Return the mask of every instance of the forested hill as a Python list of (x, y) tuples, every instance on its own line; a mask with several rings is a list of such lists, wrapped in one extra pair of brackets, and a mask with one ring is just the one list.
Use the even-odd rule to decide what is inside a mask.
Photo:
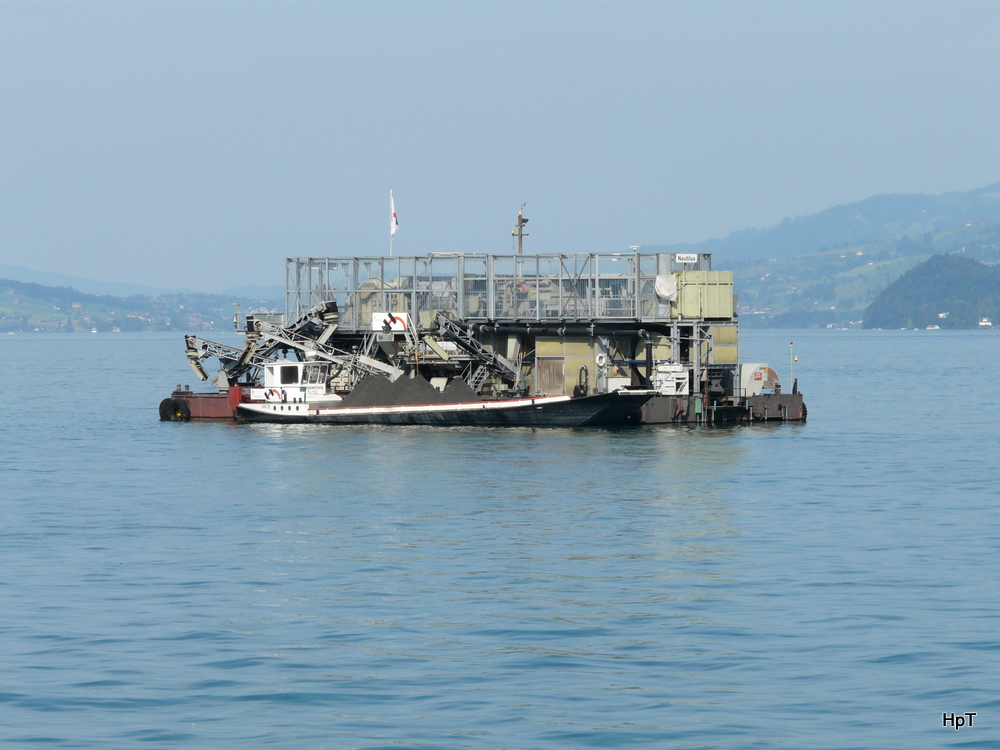
[(0, 332), (43, 332), (193, 330), (220, 330), (230, 328), (237, 303), (242, 304), (244, 311), (258, 307), (270, 308), (283, 303), (246, 297), (190, 293), (186, 294), (165, 294), (155, 297), (139, 295), (127, 297), (87, 294), (68, 287), (57, 287), (0, 278)]
[(1000, 266), (985, 264), (969, 258), (956, 255), (936, 255), (911, 269), (883, 290), (864, 313), (864, 327), (869, 328), (924, 328), (934, 324), (943, 329), (968, 329), (980, 327), (980, 321), (987, 317), (993, 322), (1000, 321)]
[(715, 239), (695, 244), (642, 246), (645, 252), (710, 252), (715, 254), (716, 267), (736, 268), (756, 260), (773, 258), (778, 259), (821, 252), (833, 248), (918, 236), (962, 226), (968, 223), (1000, 221), (1000, 182), (976, 190), (935, 195), (879, 195), (857, 202), (834, 207), (810, 216), (787, 218), (777, 225), (766, 229), (746, 229), (735, 232), (723, 239)]

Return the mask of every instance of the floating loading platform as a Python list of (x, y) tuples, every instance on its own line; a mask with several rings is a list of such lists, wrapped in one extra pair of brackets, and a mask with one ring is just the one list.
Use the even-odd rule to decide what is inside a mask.
[[(630, 253), (548, 255), (433, 254), (413, 257), (287, 257), (285, 313), (252, 314), (237, 322), (246, 337), (243, 348), (230, 347), (193, 336), (186, 337), (187, 355), (198, 376), (207, 380), (206, 359), (218, 358), (216, 409), (219, 417), (264, 421), (375, 422), (395, 424), (574, 425), (636, 423), (716, 423), (805, 420), (807, 410), (796, 385), (784, 393), (776, 372), (764, 363), (740, 363), (732, 273), (712, 270), (710, 254)], [(214, 413), (205, 401), (183, 408), (195, 394), (180, 388), (161, 404), (161, 419)]]

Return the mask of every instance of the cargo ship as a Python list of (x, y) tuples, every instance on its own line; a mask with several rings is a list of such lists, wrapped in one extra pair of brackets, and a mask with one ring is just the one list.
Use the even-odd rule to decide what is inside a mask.
[[(712, 270), (710, 253), (628, 253), (543, 255), (431, 254), (423, 256), (287, 257), (285, 311), (247, 314), (234, 320), (244, 345), (228, 346), (193, 335), (185, 336), (187, 358), (199, 378), (213, 382), (215, 393), (199, 393), (180, 386), (159, 405), (161, 420), (234, 419), (255, 422), (420, 425), (545, 426), (569, 427), (638, 424), (710, 424), (806, 420), (807, 410), (796, 383), (784, 393), (776, 371), (764, 363), (739, 363), (738, 328), (731, 272)], [(211, 378), (204, 364), (217, 359), (219, 368)]]

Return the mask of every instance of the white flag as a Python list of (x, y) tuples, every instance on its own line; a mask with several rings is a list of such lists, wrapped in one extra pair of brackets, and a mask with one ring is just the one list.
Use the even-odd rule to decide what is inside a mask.
[(398, 221), (394, 206), (393, 189), (394, 188), (390, 187), (390, 237), (394, 236), (398, 227)]

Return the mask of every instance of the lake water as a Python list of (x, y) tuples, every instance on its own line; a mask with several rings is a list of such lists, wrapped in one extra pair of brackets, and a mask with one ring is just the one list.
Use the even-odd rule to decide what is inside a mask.
[[(193, 383), (179, 334), (17, 335), (0, 337), (8, 403), (0, 431), (0, 746), (74, 748), (618, 748), (993, 748), (1000, 744), (1000, 511), (1000, 391), (993, 382), (1000, 356), (998, 332), (744, 331), (741, 355), (788, 373), (790, 339), (799, 358), (795, 371), (809, 406), (809, 423), (712, 429), (505, 430), (160, 423), (156, 405), (178, 383)], [(942, 712), (977, 712), (972, 728), (942, 728)]]

